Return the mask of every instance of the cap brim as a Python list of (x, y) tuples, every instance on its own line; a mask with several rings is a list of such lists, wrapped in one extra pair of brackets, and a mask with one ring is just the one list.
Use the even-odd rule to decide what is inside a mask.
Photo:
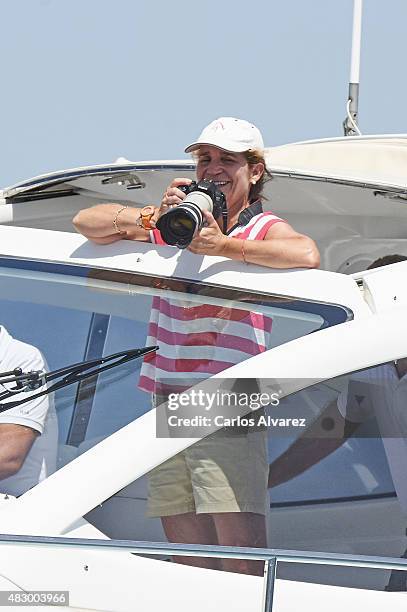
[(248, 149), (243, 148), (243, 150), (241, 147), (237, 148), (227, 147), (221, 146), (212, 142), (195, 142), (186, 147), (184, 150), (185, 153), (189, 153), (194, 151), (205, 145), (210, 146), (212, 146), (221, 150), (236, 153), (242, 153), (248, 150)]

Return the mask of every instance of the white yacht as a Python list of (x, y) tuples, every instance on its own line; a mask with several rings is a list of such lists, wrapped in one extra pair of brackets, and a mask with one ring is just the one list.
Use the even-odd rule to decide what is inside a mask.
[[(293, 144), (267, 149), (267, 162), (274, 179), (267, 184), (265, 208), (288, 220), (297, 230), (315, 238), (322, 256), (320, 270), (274, 270), (219, 258), (198, 256), (177, 248), (124, 241), (105, 246), (92, 244), (73, 231), (72, 218), (78, 210), (105, 201), (137, 206), (155, 203), (174, 176), (194, 176), (193, 161), (116, 162), (111, 164), (55, 172), (19, 183), (0, 192), (0, 322), (13, 336), (41, 349), (51, 370), (144, 347), (153, 296), (243, 310), (258, 310), (272, 318), (273, 328), (269, 349), (217, 374), (214, 381), (249, 379), (278, 382), (282, 388), (280, 412), (269, 412), (283, 421), (300, 415), (310, 426), (362, 373), (406, 357), (407, 261), (366, 271), (375, 259), (396, 253), (407, 257), (407, 178), (407, 135), (339, 138)], [(166, 541), (159, 520), (146, 517), (147, 473), (197, 440), (189, 437), (156, 437), (156, 411), (151, 409), (150, 396), (138, 388), (140, 360), (132, 360), (78, 382), (79, 367), (72, 375), (73, 384), (59, 388), (54, 395), (59, 427), (58, 470), (16, 499), (4, 489), (0, 509), (0, 589), (6, 592), (69, 591), (69, 606), (76, 610), (190, 610), (293, 611), (300, 604), (302, 610), (382, 609), (405, 610), (407, 593), (388, 589), (392, 570), (406, 568), (406, 520), (394, 473), (390, 472), (386, 441), (398, 432), (383, 434), (373, 414), (332, 453), (287, 482), (270, 489), (267, 550), (235, 550), (171, 545)], [(265, 578), (197, 568), (170, 562), (173, 551), (183, 554), (239, 555), (267, 560)], [(268, 424), (270, 465), (305, 431), (291, 421), (291, 426)]]

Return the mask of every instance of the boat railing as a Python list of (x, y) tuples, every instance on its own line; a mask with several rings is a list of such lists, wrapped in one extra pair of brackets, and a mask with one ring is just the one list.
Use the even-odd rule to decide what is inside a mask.
[(79, 538), (0, 534), (0, 545), (13, 543), (24, 546), (40, 545), (38, 546), (69, 547), (88, 549), (98, 548), (119, 551), (125, 551), (136, 554), (156, 556), (167, 555), (208, 557), (217, 558), (229, 558), (264, 561), (264, 586), (262, 612), (271, 612), (273, 608), (273, 596), (278, 562), (327, 565), (389, 570), (407, 571), (407, 559), (403, 558), (397, 559), (388, 557), (345, 555), (337, 553), (272, 549), (181, 544), (162, 542), (148, 542), (125, 540), (112, 540)]

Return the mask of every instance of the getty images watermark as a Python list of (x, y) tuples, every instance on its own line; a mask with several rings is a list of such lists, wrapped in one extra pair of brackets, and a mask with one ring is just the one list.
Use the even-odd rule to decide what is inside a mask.
[(293, 418), (288, 415), (279, 414), (281, 392), (277, 390), (261, 391), (238, 391), (218, 389), (212, 391), (207, 384), (206, 388), (190, 388), (186, 391), (177, 393), (171, 392), (159, 399), (157, 409), (157, 437), (201, 437), (221, 429), (231, 433), (245, 433), (250, 430), (273, 428), (291, 428), (306, 427), (306, 418)]
[(250, 408), (252, 410), (256, 410), (267, 405), (279, 406), (280, 401), (279, 392), (265, 393), (252, 393), (223, 391), (218, 389), (214, 392), (208, 392), (201, 389), (191, 389), (185, 392), (168, 394), (168, 410), (176, 410), (183, 406), (201, 407), (208, 411), (217, 406), (241, 406)]

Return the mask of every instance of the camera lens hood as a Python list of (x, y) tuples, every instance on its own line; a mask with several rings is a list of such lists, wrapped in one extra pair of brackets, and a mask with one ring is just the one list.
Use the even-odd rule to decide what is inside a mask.
[(199, 207), (194, 204), (188, 203), (183, 203), (178, 206), (170, 210), (162, 215), (157, 222), (156, 226), (159, 230), (164, 241), (168, 244), (183, 249), (189, 245), (197, 231), (202, 225), (203, 217)]

